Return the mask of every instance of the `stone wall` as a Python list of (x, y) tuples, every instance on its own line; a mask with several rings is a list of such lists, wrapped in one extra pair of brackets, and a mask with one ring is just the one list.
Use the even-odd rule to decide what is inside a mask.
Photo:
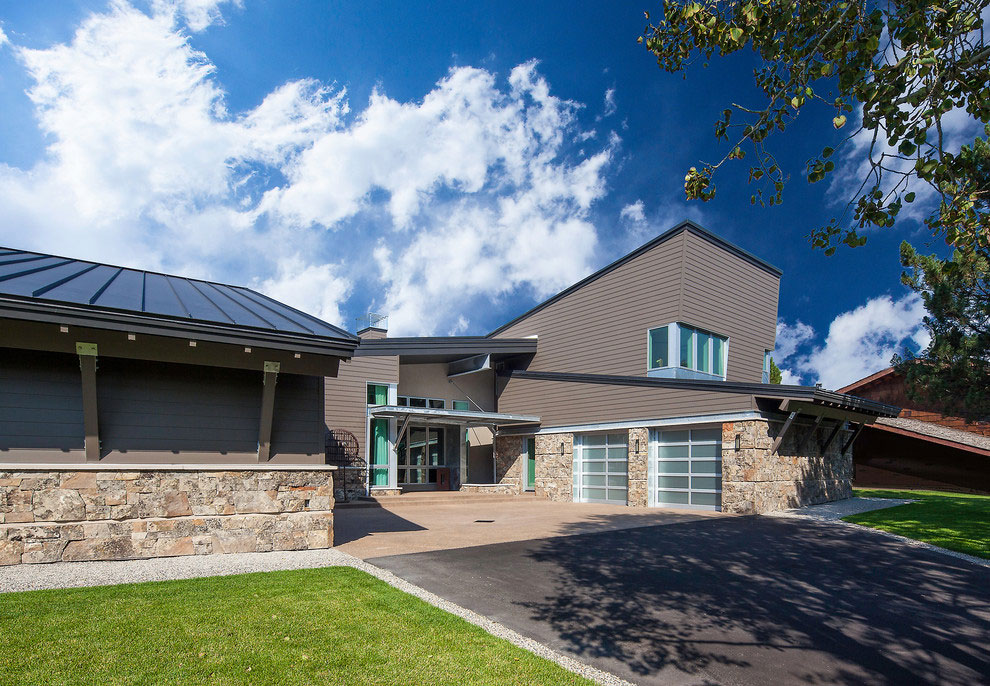
[(538, 435), (535, 437), (536, 457), (535, 491), (537, 496), (558, 502), (571, 502), (573, 498), (573, 434), (567, 433)]
[(519, 488), (513, 484), (461, 484), (459, 491), (463, 493), (482, 494), (513, 495), (519, 495)]
[(111, 560), (199, 554), (328, 548), (333, 544), (333, 487), (331, 470), (214, 468), (204, 467), (195, 469), (133, 468), (59, 469), (35, 470), (23, 467), (0, 469), (0, 565), (79, 560)]
[[(759, 419), (723, 424), (722, 447), (722, 511), (743, 514), (761, 513), (832, 501), (851, 497), (851, 482), (853, 474), (852, 454), (839, 452), (849, 435), (841, 430), (823, 456), (821, 449), (834, 424), (827, 420), (810, 436), (806, 436), (813, 428), (809, 421), (795, 422), (776, 453), (771, 453), (772, 444), (783, 423)], [(735, 435), (741, 436), (741, 449), (735, 450)], [(805, 443), (797, 450), (803, 439)]]
[(504, 485), (508, 493), (517, 494), (521, 492), (522, 474), (522, 457), (524, 450), (524, 442), (527, 437), (519, 436), (498, 436), (495, 440), (494, 448), (495, 482)]
[(645, 428), (634, 428), (628, 430), (628, 505), (638, 507), (648, 507), (648, 468), (649, 430)]

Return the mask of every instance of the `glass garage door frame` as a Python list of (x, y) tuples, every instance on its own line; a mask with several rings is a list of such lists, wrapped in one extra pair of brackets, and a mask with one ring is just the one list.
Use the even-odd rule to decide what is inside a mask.
[(649, 505), (655, 507), (699, 509), (721, 511), (722, 466), (721, 457), (721, 425), (692, 427), (674, 427), (650, 430)]
[(603, 434), (575, 434), (574, 443), (573, 470), (573, 501), (578, 502), (588, 502), (626, 505), (628, 501), (628, 432)]

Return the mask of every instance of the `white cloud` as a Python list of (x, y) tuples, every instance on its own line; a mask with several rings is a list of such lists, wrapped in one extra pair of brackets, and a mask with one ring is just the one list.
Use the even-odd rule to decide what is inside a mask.
[[(542, 297), (590, 271), (597, 237), (588, 217), (591, 206), (605, 193), (605, 173), (619, 141), (615, 134), (588, 155), (575, 150), (582, 133), (575, 116), (582, 105), (554, 96), (533, 61), (513, 68), (504, 87), (490, 71), (468, 67), (453, 69), (417, 102), (399, 102), (378, 91), (353, 117), (344, 91), (311, 79), (291, 80), (269, 93), (255, 109), (230, 113), (212, 61), (189, 44), (186, 30), (199, 31), (220, 20), (220, 0), (158, 0), (147, 14), (120, 0), (83, 21), (70, 42), (43, 49), (13, 48), (34, 85), (29, 91), (41, 130), (50, 141), (43, 160), (27, 170), (0, 164), (0, 242), (20, 247), (257, 285), (276, 297), (337, 322), (356, 280), (369, 280), (368, 288), (379, 288), (395, 334), (468, 329), (472, 320), (460, 314), (472, 299), (501, 296), (520, 289)], [(376, 254), (380, 274), (369, 275), (369, 262), (344, 261), (340, 249), (358, 241), (381, 246)]]
[(606, 90), (604, 97), (604, 109), (603, 113), (604, 117), (610, 116), (616, 112), (617, 108), (615, 100), (615, 88), (610, 88)]
[(620, 213), (620, 217), (635, 223), (645, 222), (644, 205), (643, 200), (638, 200), (634, 203), (628, 204), (621, 209)]
[(778, 365), (786, 364), (789, 371), (789, 378), (821, 383), (827, 388), (838, 388), (888, 367), (893, 354), (901, 353), (905, 344), (921, 350), (931, 341), (922, 321), (926, 313), (920, 295), (910, 293), (896, 300), (888, 295), (873, 298), (853, 310), (840, 314), (831, 323), (823, 345), (808, 345), (815, 338), (813, 328), (799, 322), (795, 325), (778, 324)]
[(0, 23), (0, 47), (2, 47), (6, 44), (10, 43), (9, 39), (3, 29), (2, 23)]

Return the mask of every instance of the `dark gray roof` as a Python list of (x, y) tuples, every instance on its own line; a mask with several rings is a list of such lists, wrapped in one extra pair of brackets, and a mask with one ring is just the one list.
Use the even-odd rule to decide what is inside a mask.
[(0, 298), (56, 307), (62, 304), (85, 310), (124, 315), (133, 321), (134, 315), (142, 315), (159, 320), (165, 319), (237, 330), (255, 330), (262, 333), (343, 342), (349, 347), (356, 345), (357, 337), (337, 327), (247, 288), (165, 274), (0, 247)]
[(506, 374), (514, 378), (579, 383), (678, 389), (688, 391), (710, 391), (751, 395), (756, 397), (801, 400), (845, 410), (886, 417), (896, 417), (900, 411), (899, 407), (876, 401), (814, 387), (790, 385), (719, 381), (715, 380), (686, 379), (552, 372), (541, 372), (521, 370), (511, 370)]
[(687, 230), (779, 278), (783, 274), (780, 269), (695, 223), (690, 221), (684, 221), (674, 227), (627, 254), (544, 301), (489, 333), (488, 336), (495, 336), (502, 331), (540, 310), (601, 277), (658, 245)]
[(403, 337), (372, 339), (362, 339), (354, 356), (390, 356), (397, 355), (404, 358), (423, 358), (417, 361), (449, 361), (466, 356), (489, 354), (500, 356), (535, 354), (538, 342), (536, 338), (519, 338), (493, 339), (482, 336), (453, 336), (449, 337)]

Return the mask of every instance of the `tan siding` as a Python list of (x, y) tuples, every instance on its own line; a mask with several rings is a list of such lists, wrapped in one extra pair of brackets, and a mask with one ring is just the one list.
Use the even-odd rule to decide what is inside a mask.
[(342, 429), (353, 433), (358, 442), (361, 459), (366, 460), (367, 416), (367, 383), (391, 384), (399, 382), (399, 368), (398, 357), (370, 357), (356, 357), (347, 362), (341, 362), (336, 378), (328, 377), (324, 380), (325, 402), (325, 424), (328, 429)]
[(750, 395), (712, 392), (684, 391), (674, 389), (578, 383), (515, 378), (507, 380), (499, 399), (499, 411), (540, 415), (542, 428), (609, 422), (667, 418), (744, 411), (752, 409)]
[(779, 278), (689, 231), (685, 230), (497, 334), (501, 337), (539, 336), (539, 348), (529, 370), (645, 376), (647, 369), (647, 329), (679, 319), (729, 337), (728, 381), (761, 381), (763, 351), (774, 345)]
[[(493, 411), (495, 407), (493, 372), (487, 371), (455, 377), (450, 382), (447, 375), (447, 363), (434, 363), (430, 364), (400, 364), (399, 395), (443, 399), (447, 401), (447, 409), (452, 409), (452, 400), (473, 400), (485, 411)], [(478, 408), (472, 405), (472, 410)]]

